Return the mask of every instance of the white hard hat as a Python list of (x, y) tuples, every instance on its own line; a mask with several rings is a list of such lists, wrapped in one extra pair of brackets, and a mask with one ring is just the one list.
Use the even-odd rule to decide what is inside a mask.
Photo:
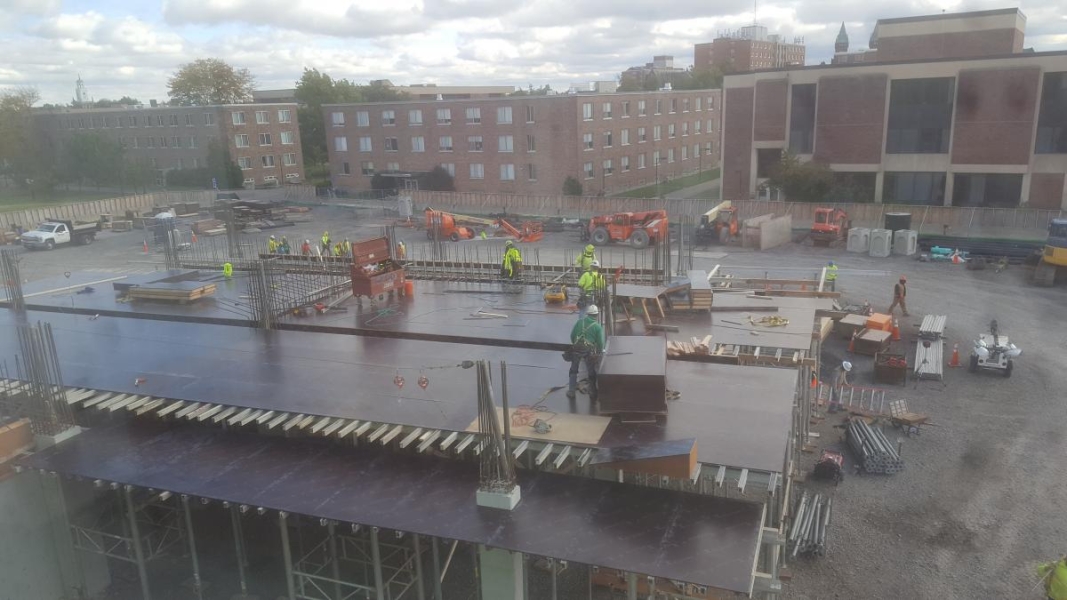
[(593, 260), (592, 262), (591, 260), (590, 266), (593, 267), (599, 268), (600, 266), (600, 264), (598, 260)]
[(587, 309), (587, 314), (590, 315), (594, 316), (599, 314), (599, 310), (596, 305), (590, 305)]
[(270, 239), (275, 239), (275, 236), (274, 235), (270, 235)]
[(851, 371), (852, 367), (852, 366), (851, 362), (845, 360), (842, 364), (842, 368), (847, 372)]

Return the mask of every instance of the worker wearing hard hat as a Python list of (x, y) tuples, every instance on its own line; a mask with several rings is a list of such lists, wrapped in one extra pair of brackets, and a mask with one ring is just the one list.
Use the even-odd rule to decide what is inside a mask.
[(825, 279), (830, 291), (836, 291), (836, 281), (838, 268), (834, 261), (829, 261), (827, 266)]
[(906, 276), (901, 275), (897, 284), (894, 285), (894, 294), (893, 301), (887, 312), (888, 314), (892, 315), (895, 307), (900, 306), (903, 316), (910, 316), (907, 310), (906, 301), (907, 290), (906, 286), (907, 282)]
[(324, 231), (321, 237), (322, 251), (322, 255), (329, 255), (331, 248), (330, 243), (330, 239), (328, 231)]
[(1048, 600), (1067, 600), (1067, 555), (1056, 561), (1042, 564), (1037, 567), (1037, 573), (1045, 583), (1045, 589)]
[(501, 268), (501, 276), (510, 280), (516, 278), (521, 271), (522, 267), (522, 260), (521, 253), (512, 241), (508, 240), (505, 244), (505, 251)]
[(575, 400), (578, 384), (577, 376), (581, 361), (585, 361), (587, 372), (587, 392), (592, 403), (597, 401), (597, 372), (600, 359), (605, 347), (606, 341), (604, 331), (597, 319), (599, 311), (596, 305), (590, 305), (587, 310), (587, 314), (579, 319), (572, 329), (570, 337), (572, 346), (564, 355), (571, 362), (567, 395), (568, 399)]
[(311, 256), (311, 247), (309, 239), (305, 239), (301, 247), (301, 254), (304, 256)]
[(270, 235), (268, 242), (268, 253), (273, 254), (277, 252), (278, 247), (278, 243), (274, 235)]
[(579, 310), (580, 317), (584, 317), (586, 313), (586, 307), (594, 303), (596, 296), (606, 288), (606, 281), (599, 269), (600, 265), (598, 260), (592, 260), (587, 271), (583, 273), (579, 280), (578, 285), (580, 289), (580, 294), (577, 303)]
[(277, 249), (280, 254), (287, 255), (291, 253), (291, 247), (288, 241), (286, 236), (282, 236)]
[(849, 379), (853, 366), (849, 361), (843, 361), (836, 374), (833, 387), (831, 391), (832, 396), (829, 408), (830, 412), (835, 412), (840, 408), (845, 388), (850, 386), (850, 381)]
[(595, 254), (595, 248), (591, 243), (584, 248), (582, 253), (575, 259), (574, 264), (575, 266), (580, 268), (583, 272), (589, 271), (591, 264), (597, 260)]

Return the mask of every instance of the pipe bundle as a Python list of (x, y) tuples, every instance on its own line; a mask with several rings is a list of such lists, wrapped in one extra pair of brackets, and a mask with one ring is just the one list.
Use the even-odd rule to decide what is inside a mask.
[(879, 474), (891, 474), (896, 473), (904, 469), (904, 463), (899, 454), (882, 432), (869, 426), (864, 420), (855, 419), (849, 422), (847, 430), (847, 437), (849, 445), (858, 461), (862, 466), (865, 472)]
[(832, 499), (816, 493), (813, 498), (805, 491), (794, 513), (792, 526), (790, 530), (788, 541), (791, 547), (791, 556), (796, 557), (798, 553), (819, 556), (825, 555), (827, 530), (830, 523)]

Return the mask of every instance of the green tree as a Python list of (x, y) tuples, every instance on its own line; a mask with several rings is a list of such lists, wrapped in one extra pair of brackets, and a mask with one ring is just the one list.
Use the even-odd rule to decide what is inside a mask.
[(658, 90), (662, 87), (662, 83), (659, 77), (655, 73), (651, 71), (644, 76), (642, 84), (642, 89), (645, 91), (654, 91)]
[(675, 89), (686, 90), (718, 89), (722, 87), (723, 72), (715, 66), (707, 69), (698, 70), (691, 70), (676, 79), (676, 81), (672, 84)]
[(95, 132), (75, 134), (66, 144), (64, 150), (64, 170), (79, 187), (90, 181), (98, 189), (104, 185), (121, 184), (125, 151), (119, 142)]
[(117, 100), (103, 99), (95, 101), (92, 105), (93, 108), (111, 108), (123, 106), (134, 106), (142, 104), (139, 100), (128, 96), (124, 96)]
[(0, 90), (0, 175), (6, 176), (18, 186), (29, 191), (32, 198), (36, 199), (37, 194), (50, 192), (55, 181), (55, 156), (38, 131), (32, 115), (32, 108), (39, 100), (39, 93), (32, 86)]
[(254, 76), (246, 69), (236, 69), (220, 59), (198, 59), (183, 65), (168, 81), (168, 93), (172, 100), (180, 105), (210, 105), (239, 103), (249, 101), (255, 86)]
[(513, 96), (546, 96), (552, 94), (553, 91), (550, 85), (545, 85), (536, 89), (530, 83), (527, 89), (519, 89), (508, 95)]
[(219, 189), (232, 189), (242, 187), (244, 178), (240, 168), (232, 159), (227, 147), (212, 139), (209, 143), (207, 161), (208, 176), (215, 179)]
[(156, 171), (146, 159), (130, 159), (125, 161), (123, 168), (123, 175), (124, 185), (128, 186), (135, 191), (139, 189), (142, 193), (146, 193), (149, 185), (154, 185), (156, 178)]
[(641, 78), (625, 73), (619, 77), (619, 85), (617, 89), (618, 92), (636, 92), (643, 91), (643, 81)]
[(772, 188), (780, 189), (789, 201), (808, 202), (824, 202), (834, 185), (834, 175), (832, 170), (823, 163), (812, 161), (800, 161), (794, 153), (784, 152), (780, 161), (772, 170), (766, 185)]
[(422, 189), (432, 191), (455, 191), (454, 179), (444, 167), (437, 165), (424, 176), (420, 185)]
[(563, 194), (566, 196), (581, 196), (583, 193), (583, 186), (578, 180), (578, 179), (572, 176), (567, 176), (563, 183)]

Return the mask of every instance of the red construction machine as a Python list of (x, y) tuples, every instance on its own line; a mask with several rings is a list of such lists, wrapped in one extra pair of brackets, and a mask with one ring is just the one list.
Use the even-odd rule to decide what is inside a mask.
[(544, 232), (542, 223), (534, 221), (525, 221), (517, 228), (504, 219), (489, 219), (458, 214), (426, 208), (425, 213), (425, 225), (428, 239), (459, 241), (463, 239), (473, 239), (476, 234), (475, 230), (485, 231), (492, 230), (491, 236), (510, 236), (521, 242), (535, 242), (543, 239)]
[(663, 210), (640, 212), (624, 212), (592, 217), (582, 239), (588, 239), (595, 245), (604, 245), (628, 240), (634, 248), (641, 248), (666, 242), (668, 238), (668, 212)]
[(846, 211), (837, 208), (817, 207), (815, 211), (814, 220), (810, 234), (814, 246), (829, 246), (835, 242), (845, 240), (850, 224)]

